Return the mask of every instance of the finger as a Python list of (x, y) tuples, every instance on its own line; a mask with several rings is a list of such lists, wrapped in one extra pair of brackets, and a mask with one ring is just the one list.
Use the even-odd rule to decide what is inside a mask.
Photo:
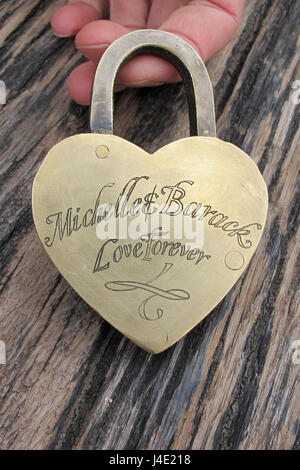
[(70, 0), (68, 4), (58, 9), (54, 14), (51, 20), (51, 24), (54, 34), (60, 37), (67, 37), (75, 35), (84, 25), (103, 16), (105, 12), (106, 4), (106, 0), (85, 0), (87, 1)]
[(160, 29), (175, 33), (185, 38), (196, 47), (204, 61), (208, 59), (224, 47), (231, 39), (239, 25), (245, 4), (245, 0), (224, 0), (204, 1), (193, 1), (173, 12), (167, 20), (162, 23)]
[(96, 69), (96, 65), (91, 62), (85, 62), (74, 69), (69, 76), (67, 80), (67, 85), (68, 91), (70, 95), (74, 100), (80, 104), (89, 104), (90, 100), (92, 85)]
[(150, 6), (150, 0), (132, 0), (128, 1), (120, 0), (110, 0), (110, 17), (111, 21), (118, 23), (130, 29), (130, 30), (144, 28), (146, 27), (147, 23), (148, 14)]
[[(72, 71), (67, 80), (67, 87), (69, 94), (74, 100), (80, 104), (85, 105), (89, 104), (91, 99), (91, 93), (94, 77), (96, 70), (96, 66), (93, 62), (89, 61), (82, 64), (78, 66)], [(126, 86), (118, 82), (117, 81), (115, 88), (116, 92), (123, 90)]]
[(129, 32), (129, 29), (117, 23), (107, 20), (97, 20), (99, 21), (94, 21), (83, 27), (76, 36), (75, 40), (75, 44), (77, 48), (83, 55), (97, 64), (108, 46), (114, 41), (125, 34)]
[[(241, 0), (224, 0), (221, 7), (216, 5), (217, 1), (215, 0), (213, 6), (207, 2), (193, 2), (172, 13), (169, 19), (162, 24), (161, 28), (178, 34), (189, 41), (197, 48), (203, 59), (207, 59), (225, 45), (231, 37), (239, 23), (245, 2)], [(180, 80), (180, 76), (174, 68), (168, 63), (159, 58), (151, 56), (141, 56), (130, 61), (121, 71), (118, 78), (121, 86), (152, 86), (167, 82), (174, 82)], [(80, 51), (97, 63), (108, 45), (119, 37), (128, 32), (127, 28), (109, 21), (98, 21), (86, 26), (75, 38)], [(92, 79), (91, 75), (88, 80), (83, 79), (82, 87), (85, 94), (85, 102), (89, 101)], [(75, 90), (72, 96), (77, 101), (82, 100), (81, 94), (82, 90)]]
[(182, 0), (153, 0), (151, 6), (148, 16), (147, 27), (151, 29), (155, 29), (159, 28), (164, 21), (177, 9), (181, 7), (183, 3), (188, 3), (188, 1), (182, 2)]
[[(215, 0), (213, 1), (203, 0), (185, 2), (185, 5), (173, 11), (167, 20), (162, 23), (160, 29), (172, 32), (182, 36), (196, 47), (203, 59), (205, 61), (221, 49), (229, 42), (239, 25), (245, 4), (245, 0)], [(142, 56), (135, 59), (128, 63), (121, 72), (119, 80), (128, 86), (146, 86), (156, 84), (163, 82), (175, 82), (180, 80), (180, 76), (173, 66), (159, 58)], [(175, 1), (166, 0), (165, 8), (168, 2), (169, 9), (174, 8)], [(152, 4), (153, 8), (157, 2), (162, 10), (162, 4), (161, 0), (154, 0)], [(184, 2), (177, 0), (177, 6)]]
[[(180, 76), (170, 64), (162, 59), (153, 56), (143, 55), (132, 60), (122, 68), (117, 80), (126, 86), (153, 86), (161, 84), (167, 81), (172, 82), (180, 80)], [(76, 46), (80, 52), (96, 64), (98, 63), (104, 52), (109, 45), (118, 38), (129, 32), (129, 29), (111, 21), (103, 20), (99, 20), (86, 25), (77, 35), (75, 40)]]

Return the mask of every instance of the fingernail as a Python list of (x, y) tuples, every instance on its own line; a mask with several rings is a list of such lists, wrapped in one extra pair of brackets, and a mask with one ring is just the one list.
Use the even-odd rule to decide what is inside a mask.
[(145, 85), (150, 87), (153, 86), (160, 86), (164, 84), (164, 82), (162, 82), (151, 80), (140, 80), (142, 81), (130, 82), (120, 81), (119, 83), (126, 86), (132, 86), (130, 87), (136, 86), (140, 86)]
[(77, 48), (84, 49), (102, 49), (106, 48), (111, 44), (107, 43), (102, 43), (104, 44), (93, 45), (89, 46), (81, 45), (77, 44)]
[(68, 38), (73, 35), (70, 34), (66, 35), (63, 35), (56, 33), (53, 31), (54, 36), (58, 37), (59, 38)]

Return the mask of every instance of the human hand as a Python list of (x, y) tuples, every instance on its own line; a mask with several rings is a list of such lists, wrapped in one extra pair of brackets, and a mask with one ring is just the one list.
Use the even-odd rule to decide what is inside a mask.
[[(70, 96), (80, 104), (89, 104), (92, 84), (98, 62), (108, 46), (119, 37), (135, 29), (160, 29), (180, 35), (195, 47), (204, 61), (208, 59), (221, 49), (230, 41), (240, 22), (246, 0), (119, 0), (104, 0), (69, 0), (67, 4), (56, 11), (52, 18), (51, 23), (54, 33), (61, 37), (67, 37), (75, 35), (75, 44), (77, 48), (89, 61), (80, 65), (72, 71), (67, 81), (67, 85)], [(133, 59), (121, 69), (116, 85), (120, 89), (127, 87), (156, 86), (168, 82), (176, 82), (181, 79), (178, 73), (171, 64), (158, 57), (142, 55)], [(103, 20), (108, 11), (109, 5), (110, 20)]]

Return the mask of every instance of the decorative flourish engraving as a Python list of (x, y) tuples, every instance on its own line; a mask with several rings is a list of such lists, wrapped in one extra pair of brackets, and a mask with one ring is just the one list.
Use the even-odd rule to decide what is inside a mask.
[(155, 281), (159, 278), (165, 274), (173, 267), (173, 263), (165, 263), (163, 270), (153, 279), (145, 283), (134, 281), (112, 281), (105, 283), (105, 287), (110, 290), (119, 292), (132, 291), (137, 289), (141, 289), (151, 293), (152, 294), (143, 301), (142, 301), (138, 307), (138, 312), (141, 317), (146, 320), (153, 321), (159, 320), (163, 315), (164, 312), (162, 308), (157, 308), (154, 317), (146, 311), (146, 307), (149, 301), (157, 297), (160, 297), (171, 300), (187, 300), (190, 298), (190, 294), (186, 291), (182, 289), (173, 289), (165, 290), (150, 284)]

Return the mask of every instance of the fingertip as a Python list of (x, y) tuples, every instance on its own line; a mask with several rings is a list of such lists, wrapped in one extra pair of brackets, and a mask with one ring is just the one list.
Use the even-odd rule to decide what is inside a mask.
[(90, 103), (92, 86), (95, 73), (96, 69), (96, 65), (89, 61), (82, 64), (77, 67), (72, 71), (67, 80), (67, 87), (69, 94), (73, 100), (82, 105), (87, 105)]
[(91, 22), (83, 27), (76, 36), (75, 40), (75, 44), (78, 50), (86, 57), (96, 63), (99, 61), (106, 48), (114, 41), (128, 32), (128, 28), (108, 20), (100, 20)]
[(147, 86), (157, 86), (167, 82), (168, 83), (173, 83), (181, 80), (181, 76), (177, 71), (170, 63), (159, 57), (144, 55), (143, 56), (137, 57), (133, 59), (121, 69), (118, 79), (120, 82), (132, 87)]
[(95, 20), (99, 18), (100, 14), (95, 8), (90, 5), (83, 3), (79, 2), (79, 3), (70, 4), (63, 6), (57, 10), (54, 14), (51, 19), (51, 24), (54, 34), (59, 37), (69, 37), (74, 35), (84, 26), (90, 22)]

